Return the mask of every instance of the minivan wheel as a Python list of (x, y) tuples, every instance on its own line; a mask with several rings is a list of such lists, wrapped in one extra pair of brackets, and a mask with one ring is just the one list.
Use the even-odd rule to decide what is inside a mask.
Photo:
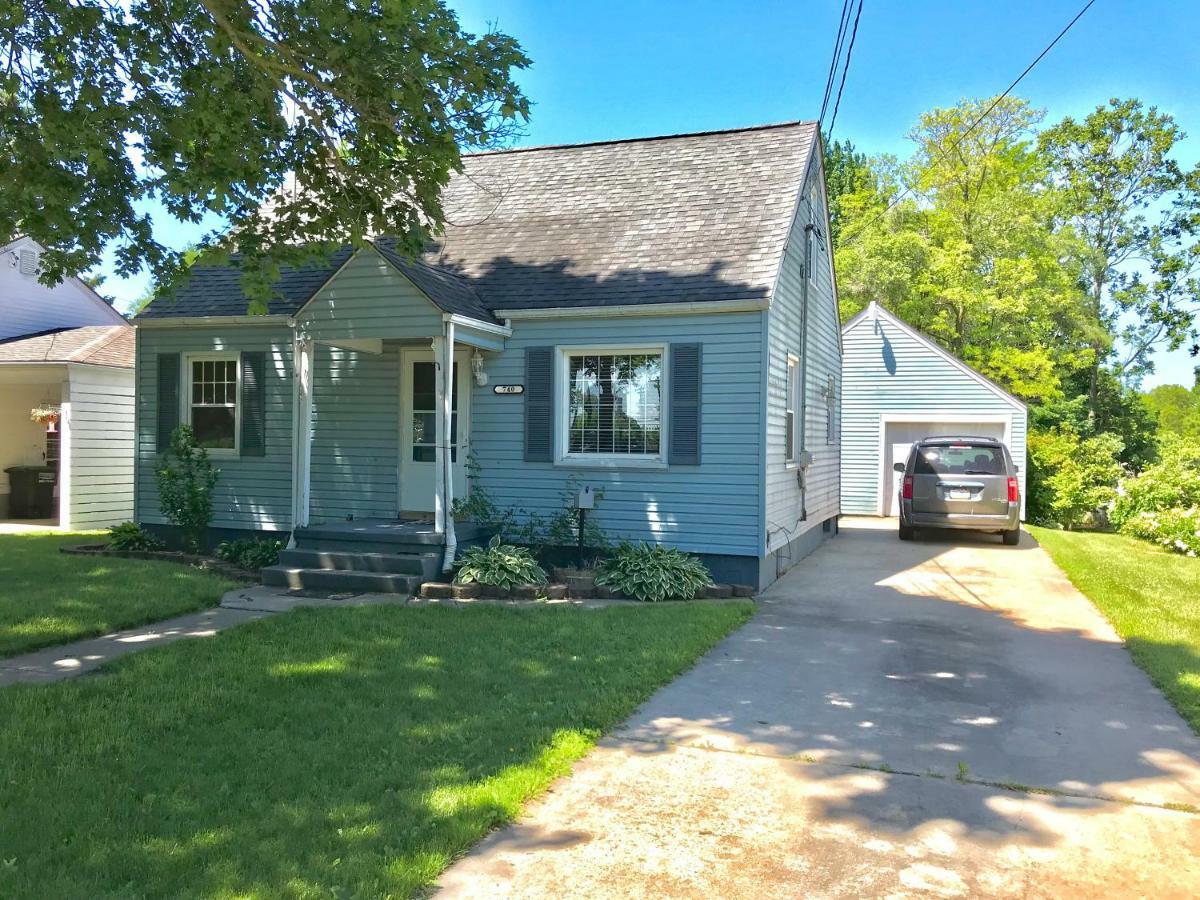
[(1020, 528), (1004, 531), (1002, 534), (1004, 544), (1008, 546), (1014, 546), (1018, 545), (1020, 536)]
[(914, 538), (915, 530), (913, 527), (900, 524), (898, 532), (899, 539), (903, 541), (910, 541)]

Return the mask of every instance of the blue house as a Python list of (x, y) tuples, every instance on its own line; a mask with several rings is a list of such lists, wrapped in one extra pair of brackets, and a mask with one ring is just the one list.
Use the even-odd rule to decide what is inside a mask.
[(164, 527), (152, 472), (176, 424), (190, 424), (219, 467), (213, 538), (266, 532), (294, 541), (278, 579), (287, 584), (336, 585), (338, 567), (360, 568), (353, 554), (368, 550), (421, 556), (423, 576), (450, 563), (460, 543), (478, 538), (472, 525), (449, 514), (455, 500), (482, 488), (499, 505), (550, 517), (563, 508), (565, 492), (590, 487), (597, 498), (592, 516), (610, 538), (665, 543), (701, 555), (718, 580), (764, 586), (834, 531), (840, 496), (838, 434), (841, 352), (819, 135), (815, 123), (791, 123), (738, 130), (473, 154), (444, 192), (447, 227), (420, 258), (405, 258), (386, 239), (336, 253), (325, 264), (284, 271), (266, 315), (249, 316), (236, 268), (197, 268), (174, 297), (155, 300), (137, 319), (137, 519)]

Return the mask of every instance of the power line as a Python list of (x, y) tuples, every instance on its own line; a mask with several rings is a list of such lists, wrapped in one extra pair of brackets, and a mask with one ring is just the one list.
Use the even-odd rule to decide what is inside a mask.
[(851, 61), (851, 57), (863, 6), (863, 0), (859, 0), (858, 6), (842, 72), (842, 76), (828, 133), (831, 139), (834, 129), (842, 95)]
[(836, 77), (837, 67), (841, 54), (841, 50), (849, 20), (849, 11), (851, 7), (852, 0), (843, 0), (842, 10), (839, 19), (839, 26), (825, 86), (819, 118), (819, 122), (823, 122)]
[[(1090, 8), (1097, 0), (1089, 0), (1082, 8), (1024, 70), (992, 103), (985, 112), (976, 119), (957, 139), (949, 149), (948, 153), (954, 152), (966, 138), (1036, 66)], [(907, 196), (912, 191), (912, 187), (908, 187), (854, 235), (861, 235), (866, 229), (884, 216)], [(846, 243), (852, 242), (855, 237), (851, 237)]]

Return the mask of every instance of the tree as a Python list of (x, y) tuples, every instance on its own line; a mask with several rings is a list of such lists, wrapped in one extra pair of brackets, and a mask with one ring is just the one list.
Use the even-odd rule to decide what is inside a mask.
[[(1169, 154), (1184, 135), (1172, 117), (1136, 100), (1112, 99), (1078, 122), (1070, 116), (1040, 136), (1040, 146), (1066, 199), (1066, 214), (1085, 247), (1080, 259), (1082, 277), (1090, 304), (1090, 315), (1105, 326), (1106, 333), (1097, 333), (1091, 343), (1089, 395), (1093, 414), (1097, 414), (1100, 369), (1108, 363), (1119, 376), (1135, 377), (1152, 369), (1151, 356), (1157, 347), (1176, 348), (1197, 337), (1195, 318), (1200, 290), (1200, 166), (1186, 174)], [(1111, 336), (1120, 334), (1122, 346), (1117, 350)]]
[(838, 140), (831, 143), (825, 142), (824, 168), (831, 232), (831, 240), (835, 246), (838, 242), (840, 223), (842, 218), (841, 199), (844, 195), (852, 194), (867, 186), (870, 178), (870, 171), (866, 155), (856, 150), (852, 142)]
[(1197, 380), (1197, 386), (1190, 390), (1180, 385), (1159, 385), (1144, 395), (1144, 401), (1154, 418), (1160, 430), (1166, 433), (1200, 439), (1200, 379)]
[(356, 244), (373, 234), (393, 235), (412, 253), (444, 221), (439, 196), (464, 149), (502, 145), (528, 115), (529, 105), (511, 74), (529, 63), (515, 39), (496, 30), (479, 36), (465, 32), (441, 0), (160, 0), (128, 4), (113, 0), (29, 0), (6, 4), (3, 28), (6, 64), (0, 77), (0, 238), (26, 233), (45, 247), (42, 278), (51, 283), (95, 265), (107, 244), (116, 245), (116, 271), (127, 276), (148, 265), (166, 290), (183, 272), (182, 255), (157, 241), (146, 203), (157, 199), (172, 215), (192, 223), (215, 213), (227, 226), (200, 241), (212, 259), (237, 251), (254, 311), (262, 311), (279, 266), (338, 244)]
[(998, 100), (969, 100), (924, 114), (908, 135), (917, 146), (913, 157), (902, 165), (890, 160), (871, 160), (865, 187), (840, 199), (843, 216), (836, 257), (844, 315), (851, 314), (874, 298), (1018, 395), (1038, 401), (1061, 397), (1061, 380), (1077, 365), (1087, 326), (1073, 269), (1063, 263), (1075, 253), (1072, 235), (1056, 229), (1058, 199), (1034, 143), (1034, 129), (1042, 115), (1017, 97)]

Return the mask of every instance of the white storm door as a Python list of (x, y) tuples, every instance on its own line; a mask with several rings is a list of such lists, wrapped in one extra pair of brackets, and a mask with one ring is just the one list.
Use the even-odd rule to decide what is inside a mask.
[[(433, 512), (435, 493), (435, 463), (437, 442), (437, 385), (438, 369), (431, 351), (405, 351), (401, 353), (400, 509), (404, 512)], [(469, 444), (470, 369), (466, 353), (456, 353), (454, 387), (452, 394), (452, 440), (451, 449), (454, 477), (454, 498), (465, 497), (468, 489), (466, 461)]]

